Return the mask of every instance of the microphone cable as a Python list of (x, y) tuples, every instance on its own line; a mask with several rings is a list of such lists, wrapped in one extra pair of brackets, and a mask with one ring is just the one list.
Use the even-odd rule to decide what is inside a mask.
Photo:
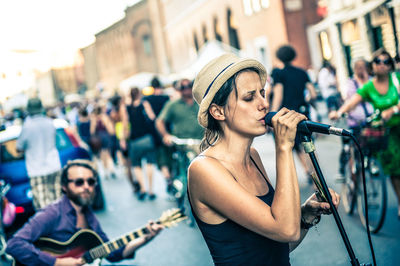
[(365, 166), (364, 163), (364, 155), (358, 142), (356, 138), (353, 134), (350, 134), (350, 136), (356, 146), (360, 156), (361, 164), (361, 170), (363, 185), (363, 193), (365, 208), (365, 218), (367, 233), (370, 248), (373, 261), (373, 265), (376, 266), (376, 261), (375, 254), (372, 241), (370, 229), (369, 225), (368, 204), (366, 188)]

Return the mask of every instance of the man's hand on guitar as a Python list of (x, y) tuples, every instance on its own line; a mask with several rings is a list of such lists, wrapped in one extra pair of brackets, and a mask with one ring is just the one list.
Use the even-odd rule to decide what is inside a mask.
[(153, 221), (149, 221), (146, 227), (149, 231), (149, 233), (144, 236), (145, 240), (145, 242), (148, 242), (152, 240), (164, 227), (163, 225), (158, 224)]
[(56, 259), (55, 266), (79, 266), (84, 264), (85, 263), (83, 259), (81, 258), (75, 258), (70, 257), (66, 258), (60, 258)]

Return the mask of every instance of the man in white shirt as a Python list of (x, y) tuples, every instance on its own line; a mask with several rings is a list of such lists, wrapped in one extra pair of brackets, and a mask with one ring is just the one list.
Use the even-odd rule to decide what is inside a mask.
[(25, 152), (25, 160), (27, 172), (30, 179), (33, 197), (33, 204), (36, 210), (43, 208), (57, 199), (61, 196), (61, 185), (60, 178), (61, 164), (56, 144), (56, 130), (51, 119), (43, 115), (43, 108), (40, 99), (33, 98), (28, 100), (27, 110), (30, 116), (25, 121), (22, 127), (21, 133), (17, 141), (17, 150)]

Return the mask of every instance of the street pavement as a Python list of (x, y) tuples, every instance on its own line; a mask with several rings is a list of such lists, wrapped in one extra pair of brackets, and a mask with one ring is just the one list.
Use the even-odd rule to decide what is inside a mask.
[[(103, 188), (107, 203), (106, 210), (97, 213), (104, 230), (112, 238), (117, 237), (145, 225), (148, 220), (158, 218), (164, 210), (175, 207), (174, 203), (168, 197), (165, 191), (165, 182), (159, 171), (154, 175), (156, 198), (153, 202), (146, 199), (143, 203), (137, 200), (121, 170), (118, 179), (102, 180)], [(185, 221), (172, 228), (165, 229), (154, 240), (138, 251), (134, 260), (125, 260), (119, 265), (212, 265), (212, 260), (206, 245), (197, 227), (191, 227)], [(290, 254), (291, 265), (351, 265), (349, 257), (333, 216), (324, 216), (316, 228), (312, 228), (300, 246)], [(400, 265), (400, 222), (396, 215), (396, 202), (391, 184), (388, 179), (388, 190), (389, 194), (388, 207), (385, 223), (380, 232), (372, 237), (378, 265)], [(328, 186), (340, 192), (340, 185), (334, 181), (337, 175), (339, 153), (341, 145), (339, 136), (320, 136), (314, 141), (316, 148), (316, 154)], [(368, 243), (367, 235), (356, 212), (352, 217), (345, 214), (342, 206), (339, 206), (339, 213), (353, 249), (360, 263), (373, 263)], [(255, 139), (254, 145), (260, 154), (270, 179), (275, 185), (275, 153), (273, 139), (269, 134)], [(303, 202), (313, 191), (312, 187), (307, 184), (305, 175), (300, 165), (295, 157)], [(103, 261), (103, 265), (109, 265), (107, 261)]]

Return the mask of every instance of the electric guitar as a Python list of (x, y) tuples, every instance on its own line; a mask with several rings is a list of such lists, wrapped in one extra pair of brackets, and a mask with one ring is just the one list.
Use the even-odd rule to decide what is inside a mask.
[[(141, 237), (144, 235), (150, 233), (146, 226), (139, 229), (111, 241), (104, 243), (98, 234), (91, 230), (87, 229), (82, 229), (77, 232), (68, 240), (64, 242), (57, 241), (50, 238), (43, 237), (34, 242), (34, 246), (40, 250), (57, 258), (73, 257), (74, 258), (83, 258), (86, 264), (95, 265), (100, 265), (101, 259), (107, 257), (112, 252), (127, 245), (131, 241)], [(168, 228), (173, 226), (183, 220), (187, 219), (180, 209), (170, 209), (163, 212), (160, 218), (155, 223), (160, 224)], [(16, 257), (14, 260), (13, 266), (25, 265), (18, 262)]]

